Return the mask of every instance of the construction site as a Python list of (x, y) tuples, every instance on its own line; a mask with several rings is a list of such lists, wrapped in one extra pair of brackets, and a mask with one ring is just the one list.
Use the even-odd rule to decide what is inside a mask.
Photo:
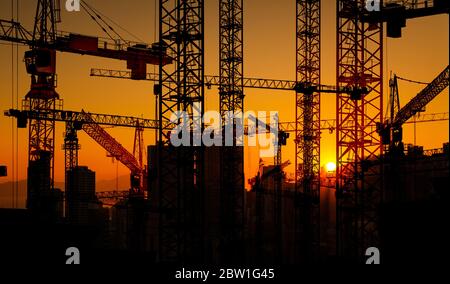
[[(67, 263), (67, 248), (78, 248), (82, 264), (120, 263), (235, 265), (239, 266), (260, 265), (426, 263), (439, 262), (450, 236), (447, 231), (449, 168), (449, 113), (448, 0), (282, 0), (154, 0), (105, 5), (102, 1), (14, 0), (0, 3), (1, 114), (0, 125), (0, 256), (11, 263)], [(260, 148), (246, 145), (251, 139), (269, 139), (273, 155), (262, 157)], [(189, 124), (187, 145), (174, 145), (181, 123)], [(211, 135), (201, 134), (212, 128), (207, 112), (216, 111), (220, 122)], [(216, 139), (213, 146), (205, 144), (206, 138)], [(284, 60), (270, 57), (274, 51)]]

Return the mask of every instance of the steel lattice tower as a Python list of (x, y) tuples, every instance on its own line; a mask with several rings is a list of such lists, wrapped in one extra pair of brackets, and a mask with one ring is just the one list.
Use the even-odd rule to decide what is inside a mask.
[[(227, 145), (221, 149), (221, 204), (222, 256), (226, 262), (242, 261), (244, 249), (243, 245), (244, 223), (244, 186), (243, 135), (239, 135), (238, 125), (243, 125), (244, 100), (243, 83), (243, 0), (220, 0), (219, 5), (219, 26), (220, 82), (219, 90), (220, 100), (220, 113), (224, 124), (233, 125), (233, 133), (227, 133), (233, 137), (233, 145)], [(225, 143), (225, 134), (222, 139)]]
[(366, 2), (362, 0), (337, 0), (337, 87), (351, 87), (354, 91), (350, 94), (339, 93), (337, 97), (337, 229), (337, 251), (340, 256), (356, 260), (364, 257), (365, 250), (372, 246), (379, 247), (377, 220), (377, 209), (382, 199), (381, 165), (380, 158), (383, 152), (382, 144), (376, 128), (377, 123), (383, 123), (383, 24), (378, 22), (370, 23), (364, 22), (362, 16)]
[(320, 196), (320, 96), (316, 89), (321, 84), (320, 75), (320, 61), (321, 55), (320, 38), (321, 34), (320, 19), (320, 0), (296, 0), (297, 14), (297, 27), (296, 31), (297, 47), (296, 79), (297, 83), (296, 93), (296, 174), (297, 210), (298, 234), (297, 239), (300, 246), (300, 255), (303, 260), (313, 260), (317, 256), (320, 236), (320, 212), (319, 208)]
[(72, 169), (78, 166), (78, 153), (80, 149), (79, 140), (77, 134), (78, 129), (77, 129), (75, 125), (76, 123), (71, 122), (67, 122), (66, 125), (66, 131), (64, 141), (63, 150), (65, 150), (65, 172), (67, 175), (67, 171)]
[(76, 125), (81, 126), (79, 123), (70, 122), (66, 122), (66, 127), (63, 147), (65, 158), (65, 182), (66, 204), (66, 217), (69, 222), (74, 222), (75, 216), (72, 216), (75, 205), (77, 201), (77, 190), (74, 186), (74, 171), (77, 166), (78, 168), (78, 156), (80, 148)]
[[(173, 147), (170, 142), (170, 130), (174, 127), (170, 117), (179, 110), (187, 113), (193, 124), (201, 127), (198, 132), (203, 132), (204, 78), (204, 0), (159, 0), (160, 10), (159, 17), (160, 27), (161, 57), (159, 85), (155, 90), (159, 98), (159, 120), (160, 124), (158, 134), (158, 196), (160, 213), (159, 228), (159, 260), (163, 262), (185, 261), (198, 262), (202, 254), (202, 228), (201, 224), (203, 192), (203, 147)], [(172, 65), (164, 65), (164, 49), (173, 60)]]
[[(59, 96), (55, 90), (56, 82), (56, 54), (54, 50), (38, 48), (38, 46), (46, 46), (55, 42), (56, 38), (56, 19), (54, 1), (50, 0), (39, 0), (37, 6), (35, 22), (33, 34), (33, 43), (32, 50), (25, 53), (25, 62), (27, 66), (27, 71), (31, 76), (31, 89), (25, 97), (24, 108), (33, 111), (38, 112), (49, 110), (55, 110)], [(54, 155), (55, 125), (55, 121), (44, 121), (33, 119), (29, 119), (29, 143), (28, 164), (29, 168), (28, 191), (27, 207), (34, 211), (46, 211), (46, 208), (42, 207), (43, 198), (48, 195), (50, 190), (54, 189)]]

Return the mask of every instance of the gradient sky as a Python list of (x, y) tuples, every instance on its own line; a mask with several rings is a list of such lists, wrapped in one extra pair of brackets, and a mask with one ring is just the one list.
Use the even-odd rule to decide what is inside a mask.
[[(89, 77), (90, 68), (100, 68), (126, 70), (126, 62), (69, 54), (57, 53), (58, 92), (64, 100), (64, 109), (77, 110), (83, 109), (92, 112), (136, 116), (154, 118), (154, 100), (152, 83)], [(295, 0), (245, 0), (245, 44), (245, 76), (254, 77), (295, 80)], [(387, 39), (385, 53), (385, 94), (388, 95), (388, 79), (391, 71), (403, 77), (429, 82), (446, 67), (449, 61), (448, 14), (409, 21), (401, 39)], [(155, 0), (134, 0), (122, 1), (100, 0), (85, 0), (146, 42), (156, 42), (155, 31)], [(335, 1), (324, 0), (322, 11), (322, 84), (334, 85), (336, 79), (335, 70), (336, 38)], [(266, 90), (246, 90), (246, 110), (280, 111), (281, 121), (293, 121), (295, 112), (295, 93)], [(96, 172), (98, 180), (116, 178), (116, 167), (106, 155), (105, 151), (89, 139), (86, 134), (80, 131), (80, 165), (87, 165)], [(206, 0), (206, 74), (218, 74), (218, 0)], [(0, 106), (2, 111), (16, 105), (16, 97), (12, 95), (13, 65), (11, 44), (0, 42)], [(417, 125), (417, 144), (422, 145), (427, 149), (441, 148), (443, 143), (449, 140), (448, 121)], [(57, 29), (83, 34), (105, 36), (98, 27), (84, 12), (72, 14), (62, 10), (62, 22)], [(1, 115), (0, 120), (0, 163), (9, 166), (10, 177), (0, 179), (0, 183), (12, 180), (12, 138), (16, 122)], [(36, 0), (13, 0), (14, 4), (19, 1), (19, 21), (30, 30), (32, 29), (36, 4)], [(62, 149), (64, 124), (58, 124), (56, 132), (56, 181), (63, 181), (64, 157)], [(18, 179), (26, 178), (27, 156), (27, 130), (21, 129), (18, 135), (19, 164)], [(22, 61), (26, 47), (19, 47), (18, 90), (14, 90), (21, 100), (28, 91), (30, 82)], [(335, 160), (335, 136), (324, 132), (322, 143), (322, 164)], [(108, 129), (127, 149), (132, 150), (134, 131), (125, 129)], [(427, 113), (448, 112), (448, 89), (427, 107)], [(406, 104), (423, 86), (400, 82), (401, 105)], [(246, 173), (248, 177), (256, 174), (259, 158), (255, 148), (246, 152)], [(323, 119), (335, 117), (335, 95), (323, 95), (322, 114)], [(207, 90), (207, 110), (218, 109), (217, 89)], [(0, 19), (11, 19), (11, 0), (0, 0)], [(295, 161), (293, 138), (283, 152), (283, 160)], [(414, 126), (405, 126), (405, 143), (412, 143), (414, 139)], [(154, 144), (153, 132), (146, 131), (146, 144)], [(128, 170), (120, 165), (119, 175), (128, 174)], [(124, 38), (134, 39), (125, 32), (120, 32)], [(292, 165), (287, 171), (294, 172)]]

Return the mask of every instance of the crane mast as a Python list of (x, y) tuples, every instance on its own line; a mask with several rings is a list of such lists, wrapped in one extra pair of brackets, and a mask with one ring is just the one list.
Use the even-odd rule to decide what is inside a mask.
[[(56, 51), (49, 49), (39, 47), (53, 44), (56, 38), (56, 24), (54, 0), (39, 0), (37, 6), (34, 28), (32, 38), (31, 50), (25, 53), (25, 60), (27, 72), (31, 77), (31, 89), (25, 97), (27, 103), (32, 111), (56, 110), (59, 95), (56, 91)], [(29, 172), (27, 207), (38, 215), (44, 214), (45, 209), (41, 206), (54, 189), (54, 155), (55, 121), (44, 121), (31, 119), (29, 125), (28, 174)], [(43, 175), (31, 174), (39, 168), (48, 168), (48, 171), (43, 171)]]
[(204, 178), (204, 162), (203, 147), (172, 147), (170, 140), (170, 131), (173, 125), (171, 117), (174, 113), (185, 112), (194, 125), (202, 132), (203, 126), (204, 103), (205, 99), (204, 92), (204, 0), (159, 0), (159, 40), (173, 61), (172, 66), (162, 64), (167, 56), (161, 49), (160, 57), (159, 80), (158, 84), (155, 88), (155, 93), (158, 97), (158, 118), (159, 122), (157, 158), (158, 162), (158, 185), (157, 194), (160, 213), (159, 218), (159, 226), (158, 261), (165, 263), (170, 263), (190, 260), (195, 262), (200, 261), (197, 257), (203, 258), (203, 244), (202, 237)]
[(321, 47), (320, 43), (321, 31), (321, 0), (296, 0), (297, 18), (296, 37), (297, 41), (296, 78), (298, 84), (296, 90), (296, 135), (295, 139), (296, 145), (295, 175), (296, 187), (296, 243), (301, 244), (298, 250), (300, 259), (304, 262), (317, 260), (320, 240), (320, 172), (320, 94), (318, 90), (321, 83)]
[[(219, 94), (220, 98), (219, 109), (225, 129), (231, 129), (232, 145), (222, 148), (220, 160), (221, 168), (221, 213), (221, 229), (222, 235), (221, 242), (223, 261), (236, 263), (244, 261), (244, 228), (245, 224), (244, 169), (244, 150), (242, 141), (238, 141), (237, 133), (238, 133), (237, 125), (242, 125), (244, 117), (244, 99), (243, 76), (244, 68), (243, 55), (244, 51), (243, 42), (243, 0), (219, 0), (219, 59), (220, 63), (219, 74)], [(225, 134), (223, 140), (225, 146)]]

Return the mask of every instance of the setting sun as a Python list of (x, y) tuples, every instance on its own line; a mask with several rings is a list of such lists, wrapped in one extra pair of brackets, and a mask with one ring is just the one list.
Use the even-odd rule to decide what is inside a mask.
[(336, 164), (334, 162), (330, 162), (326, 164), (326, 168), (327, 172), (332, 172), (336, 171)]

